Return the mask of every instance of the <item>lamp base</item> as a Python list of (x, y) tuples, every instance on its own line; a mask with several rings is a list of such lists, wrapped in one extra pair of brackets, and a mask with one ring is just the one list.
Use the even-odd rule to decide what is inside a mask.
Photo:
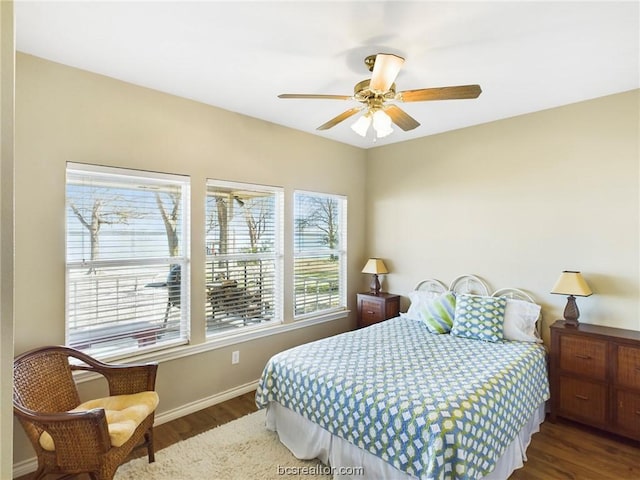
[(380, 294), (379, 293), (381, 288), (379, 280), (377, 274), (373, 274), (372, 283), (371, 281), (370, 288), (370, 293), (376, 295)]
[(574, 295), (570, 295), (567, 299), (567, 304), (564, 310), (564, 322), (566, 326), (577, 327), (579, 324), (578, 320), (579, 316), (579, 311), (575, 299)]

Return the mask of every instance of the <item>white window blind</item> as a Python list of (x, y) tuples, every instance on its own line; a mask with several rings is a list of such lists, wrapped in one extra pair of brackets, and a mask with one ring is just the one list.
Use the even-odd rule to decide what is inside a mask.
[(282, 320), (281, 304), (282, 294), (282, 222), (283, 194), (281, 188), (208, 180), (207, 185), (206, 212), (206, 295), (207, 335), (234, 334), (240, 329)]
[(188, 338), (189, 296), (188, 274), (189, 230), (189, 177), (69, 163), (67, 167), (66, 250), (66, 344), (101, 357), (112, 357), (143, 349), (149, 350), (186, 342)]
[(301, 317), (346, 308), (346, 303), (346, 198), (342, 196), (296, 191), (294, 198), (294, 317)]

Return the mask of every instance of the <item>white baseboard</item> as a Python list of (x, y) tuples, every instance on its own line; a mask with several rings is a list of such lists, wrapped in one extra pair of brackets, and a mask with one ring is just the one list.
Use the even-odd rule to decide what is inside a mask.
[[(256, 380), (213, 395), (158, 414), (156, 415), (154, 425), (160, 425), (217, 404), (231, 399), (249, 392), (257, 388), (259, 380)], [(37, 468), (37, 458), (33, 457), (17, 463), (13, 464), (13, 478), (19, 477), (34, 472)]]
[(32, 458), (13, 464), (13, 478), (19, 477), (34, 472), (37, 468), (37, 461), (36, 457), (32, 457)]
[(249, 392), (257, 388), (259, 380), (247, 383), (205, 398), (183, 405), (179, 407), (156, 415), (154, 425), (160, 425), (217, 404), (231, 399)]

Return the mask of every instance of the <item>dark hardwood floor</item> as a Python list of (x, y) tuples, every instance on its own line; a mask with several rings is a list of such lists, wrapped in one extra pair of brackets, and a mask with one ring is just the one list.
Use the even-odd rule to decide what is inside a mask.
[[(640, 442), (634, 442), (571, 422), (560, 419), (554, 424), (548, 421), (542, 424), (540, 432), (535, 434), (527, 451), (528, 460), (523, 467), (512, 474), (509, 480), (635, 480), (640, 479)], [(256, 410), (254, 399), (255, 391), (246, 394), (161, 425), (155, 428), (155, 442), (157, 451), (175, 443), (248, 414)], [(16, 480), (27, 480), (31, 476), (23, 476)], [(143, 456), (145, 451), (139, 451), (136, 456)]]
[[(154, 428), (154, 441), (156, 451), (178, 442), (246, 415), (258, 410), (255, 404), (255, 391), (240, 396), (158, 426)], [(133, 453), (137, 456), (145, 456), (145, 450)]]
[(523, 468), (515, 471), (511, 476), (510, 480), (538, 480), (561, 479), (590, 480), (640, 480), (640, 443), (559, 418), (556, 424), (552, 423), (548, 420), (543, 423), (539, 432), (533, 435), (531, 442), (526, 452), (528, 459)]

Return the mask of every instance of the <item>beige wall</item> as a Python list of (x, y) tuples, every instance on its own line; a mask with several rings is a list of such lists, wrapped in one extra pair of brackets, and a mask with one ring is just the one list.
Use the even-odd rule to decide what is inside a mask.
[[(16, 96), (16, 214), (15, 351), (19, 353), (37, 346), (64, 342), (65, 259), (65, 165), (67, 161), (105, 165), (191, 175), (192, 261), (195, 266), (204, 264), (204, 228), (205, 180), (209, 178), (283, 186), (286, 192), (285, 225), (291, 225), (291, 198), (294, 188), (348, 195), (348, 299), (350, 308), (363, 276), (359, 272), (364, 261), (364, 205), (365, 151), (233, 113), (25, 55), (19, 53), (17, 63)], [(344, 331), (356, 324), (353, 312), (348, 319), (335, 321), (163, 363), (159, 367), (158, 388), (161, 399), (159, 413), (165, 412), (257, 380), (268, 358), (276, 352), (294, 345)], [(204, 270), (193, 268), (192, 273), (192, 311), (193, 343), (204, 342)], [(286, 291), (292, 292), (290, 263), (292, 230), (288, 227), (285, 231)], [(34, 454), (17, 427), (15, 461), (19, 462)], [(285, 322), (291, 322), (292, 294), (285, 294)], [(231, 367), (231, 350), (241, 350), (241, 364)], [(93, 384), (82, 384), (86, 391), (97, 389)]]
[(577, 299), (583, 322), (640, 330), (639, 231), (639, 94), (638, 90), (371, 150), (368, 154), (367, 184), (369, 209), (367, 219), (367, 253), (388, 259), (391, 274), (385, 279), (385, 289), (405, 294), (423, 278), (436, 278), (448, 283), (460, 274), (475, 273), (486, 279), (494, 288), (519, 287), (530, 291), (542, 305), (546, 325), (561, 317), (566, 298), (548, 294), (560, 272), (565, 269), (582, 271), (595, 293), (592, 297)]

